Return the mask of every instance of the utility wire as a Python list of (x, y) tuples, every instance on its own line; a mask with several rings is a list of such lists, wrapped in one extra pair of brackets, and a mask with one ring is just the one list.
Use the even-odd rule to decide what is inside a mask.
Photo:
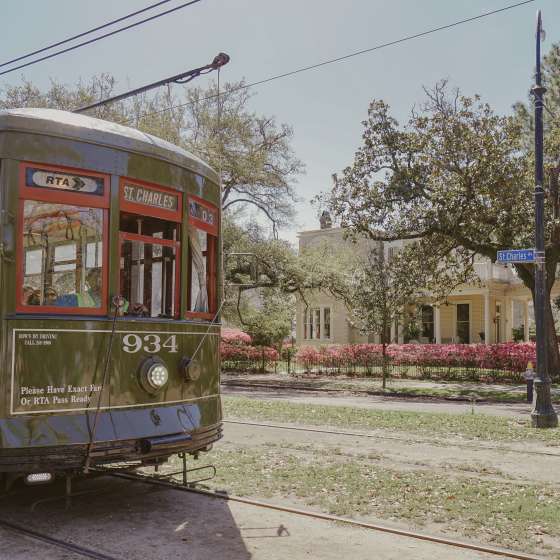
[[(226, 93), (231, 93), (263, 84), (276, 80), (345, 60), (350, 58), (382, 49), (391, 46), (429, 35), (437, 32), (455, 27), (463, 24), (471, 22), (534, 2), (536, 0), (526, 0), (472, 17), (461, 20), (412, 35), (405, 36), (396, 40), (380, 44), (373, 47), (354, 52), (337, 58), (327, 60), (311, 65), (299, 68), (292, 71), (280, 74), (254, 82), (240, 86), (231, 90)], [(174, 109), (189, 106), (201, 101), (209, 100), (217, 97), (217, 93), (200, 99), (195, 102), (188, 102), (172, 106), (156, 111), (143, 114), (139, 117), (147, 117)]]
[[(543, 102), (543, 106), (547, 112), (551, 117), (557, 121), (559, 121), (560, 119), (558, 119), (557, 115), (545, 104)], [(560, 124), (560, 123), (556, 122), (553, 124)]]
[(0, 68), (41, 53), (56, 47), (62, 45), (103, 29), (130, 18), (145, 12), (160, 6), (171, 1), (172, 0), (162, 0), (137, 11), (105, 23), (99, 26), (73, 36), (18, 57), (3, 63), (0, 63)]
[(0, 72), (0, 76), (32, 65), (45, 60), (53, 58), (60, 55), (77, 49), (81, 47), (98, 41), (102, 39), (106, 38), (156, 19), (168, 14), (172, 13), (201, 1), (202, 0), (192, 0), (173, 8), (155, 15), (138, 21), (134, 23), (115, 30), (66, 48), (44, 56), (34, 60)]

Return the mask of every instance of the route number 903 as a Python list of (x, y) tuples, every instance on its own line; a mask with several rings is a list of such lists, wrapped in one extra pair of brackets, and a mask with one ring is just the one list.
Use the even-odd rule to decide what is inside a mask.
[(143, 350), (148, 353), (158, 353), (164, 349), (171, 353), (178, 353), (178, 347), (176, 335), (169, 335), (162, 343), (162, 338), (156, 334), (148, 334), (142, 337), (137, 334), (128, 333), (123, 338), (123, 350), (128, 353), (135, 353)]

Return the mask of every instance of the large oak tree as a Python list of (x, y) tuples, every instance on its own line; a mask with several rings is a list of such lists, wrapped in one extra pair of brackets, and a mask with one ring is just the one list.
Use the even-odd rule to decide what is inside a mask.
[[(456, 251), (482, 255), (494, 261), (498, 250), (531, 247), (534, 243), (533, 200), (533, 161), (522, 120), (514, 116), (499, 116), (477, 96), (471, 98), (450, 91), (445, 83), (440, 83), (432, 90), (426, 90), (426, 100), (422, 107), (413, 110), (407, 122), (402, 126), (391, 115), (389, 106), (383, 101), (372, 101), (364, 123), (363, 143), (356, 153), (353, 164), (345, 169), (324, 201), (328, 208), (351, 234), (379, 240), (421, 239), (425, 250), (442, 251), (451, 256)], [(552, 289), (560, 256), (560, 204), (556, 152), (547, 165), (546, 232), (547, 294)], [(546, 314), (551, 373), (559, 374), (558, 347), (549, 297)], [(515, 264), (515, 271), (534, 296), (534, 271), (531, 265)], [(547, 150), (553, 150), (554, 138), (547, 137)]]

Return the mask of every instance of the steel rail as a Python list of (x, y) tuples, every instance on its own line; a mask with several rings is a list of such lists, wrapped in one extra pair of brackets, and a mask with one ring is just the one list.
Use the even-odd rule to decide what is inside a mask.
[(47, 543), (52, 545), (94, 560), (119, 560), (116, 558), (97, 551), (44, 534), (13, 523), (2, 519), (0, 519), (0, 527), (4, 528), (12, 532), (26, 536), (38, 541)]
[(142, 475), (130, 473), (115, 472), (99, 469), (108, 475), (140, 482), (151, 484), (219, 499), (292, 514), (361, 528), (444, 545), (520, 560), (543, 560), (540, 557), (524, 553), (461, 541), (454, 539), (432, 535), (385, 526), (380, 524), (354, 520), (343, 517), (274, 504), (246, 498), (184, 486), (176, 483), (160, 480), (147, 475)]
[[(299, 431), (356, 437), (362, 437), (374, 439), (383, 439), (404, 442), (402, 443), (431, 444), (438, 445), (440, 442), (429, 440), (413, 440), (394, 436), (390, 436), (359, 432), (348, 432), (329, 430), (318, 428), (305, 428), (301, 427), (270, 424), (233, 420), (224, 420), (221, 422), (226, 423), (286, 430)], [(555, 453), (540, 451), (522, 451), (504, 447), (486, 446), (473, 444), (473, 445), (462, 443), (449, 443), (448, 447), (456, 447), (466, 449), (477, 449), (487, 451), (496, 451), (520, 454), (523, 455), (540, 455), (560, 458), (560, 453)]]

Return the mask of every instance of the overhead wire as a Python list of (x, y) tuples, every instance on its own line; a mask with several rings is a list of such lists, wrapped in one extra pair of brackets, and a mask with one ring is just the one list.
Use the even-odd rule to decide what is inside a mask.
[(543, 106), (549, 115), (550, 116), (558, 122), (555, 122), (553, 123), (557, 125), (560, 124), (560, 120), (556, 114), (545, 104), (543, 102)]
[(190, 0), (190, 1), (170, 9), (128, 25), (74, 45), (66, 48), (19, 65), (0, 72), (0, 76), (10, 73), (23, 68), (28, 67), (42, 61), (50, 59), (60, 55), (77, 49), (87, 45), (136, 27), (145, 23), (149, 22), (197, 3), (201, 2), (203, 0)]
[(144, 8), (105, 23), (101, 25), (54, 43), (15, 58), (6, 62), (0, 63), (0, 68), (41, 53), (56, 47), (67, 43), (116, 24), (120, 22), (170, 2), (171, 0), (162, 0)]
[[(535, 2), (537, 0), (526, 0), (468, 18), (463, 19), (455, 22), (403, 37), (368, 48), (357, 51), (338, 57), (303, 67), (287, 72), (279, 74), (260, 80), (239, 86), (228, 91), (227, 93), (231, 93), (267, 83), (273, 81), (291, 76), (331, 64), (339, 62), (361, 55), (399, 44), (458, 26), (463, 24), (468, 23)], [(219, 94), (213, 94), (197, 100), (184, 103), (165, 108), (160, 110), (146, 113), (140, 115), (141, 118), (151, 116), (165, 112), (171, 109), (175, 109), (193, 105), (199, 102), (209, 100), (216, 98)]]

